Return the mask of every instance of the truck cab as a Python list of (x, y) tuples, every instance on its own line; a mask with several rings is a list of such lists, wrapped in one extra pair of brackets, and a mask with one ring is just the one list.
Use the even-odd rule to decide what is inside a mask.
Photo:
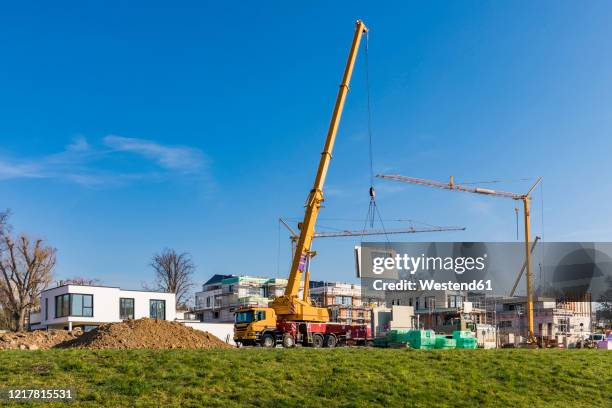
[(277, 320), (274, 309), (266, 307), (249, 307), (238, 310), (235, 314), (234, 335), (234, 342), (238, 345), (253, 345), (261, 343), (265, 338), (271, 340), (276, 338), (273, 335), (269, 336), (264, 336), (268, 333), (275, 333)]

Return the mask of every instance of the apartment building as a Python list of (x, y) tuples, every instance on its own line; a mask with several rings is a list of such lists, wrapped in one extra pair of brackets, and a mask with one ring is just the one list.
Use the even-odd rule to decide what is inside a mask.
[(330, 311), (330, 317), (331, 321), (349, 324), (357, 323), (368, 324), (371, 322), (371, 315), (372, 307), (363, 301), (360, 285), (346, 283), (315, 281), (310, 281), (310, 298), (316, 302), (319, 306), (328, 307)]
[(284, 279), (247, 276), (221, 275), (214, 275), (202, 285), (202, 291), (196, 293), (195, 312), (198, 319), (203, 322), (229, 323), (234, 321), (234, 313), (238, 308), (246, 306), (267, 306), (274, 298), (283, 294), (288, 281)]
[(478, 305), (468, 300), (468, 293), (464, 291), (444, 290), (400, 292), (395, 298), (387, 299), (388, 306), (399, 305), (410, 306), (414, 307), (415, 325), (421, 328), (433, 330), (437, 332), (451, 334), (455, 330), (474, 330), (477, 324), (481, 324), (486, 322), (486, 310)]
[[(238, 308), (246, 306), (266, 306), (275, 298), (283, 295), (287, 285), (286, 279), (245, 276), (223, 275), (214, 275), (202, 285), (202, 291), (196, 293), (195, 312), (199, 320), (203, 322), (229, 323), (234, 321), (234, 313)], [(330, 311), (330, 320), (345, 323), (360, 323), (369, 324), (371, 317), (371, 308), (362, 301), (360, 285), (332, 282), (310, 281), (310, 298), (316, 302), (319, 306), (328, 307)]]
[[(545, 341), (554, 341), (571, 344), (581, 339), (584, 334), (591, 331), (591, 319), (592, 311), (590, 302), (568, 302), (558, 301), (552, 298), (534, 297), (534, 335)], [(493, 297), (485, 300), (489, 323), (495, 325), (502, 337), (515, 339), (526, 338), (528, 329), (527, 315), (526, 310), (527, 304), (525, 295), (515, 297)]]

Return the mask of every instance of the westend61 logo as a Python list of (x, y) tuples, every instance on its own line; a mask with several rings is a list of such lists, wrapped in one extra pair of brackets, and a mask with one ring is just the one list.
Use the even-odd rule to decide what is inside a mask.
[[(357, 276), (361, 279), (362, 297), (376, 299), (383, 297), (390, 302), (398, 302), (398, 291), (459, 291), (492, 296), (526, 296), (527, 270), (525, 244), (521, 242), (363, 242), (355, 249)], [(607, 298), (612, 290), (612, 242), (548, 242), (536, 241), (531, 246), (531, 288), (538, 297), (556, 299), (560, 301), (584, 301), (586, 296), (596, 301)]]
[(407, 254), (398, 254), (393, 257), (374, 257), (372, 260), (372, 272), (377, 275), (383, 274), (386, 271), (398, 270), (408, 272), (414, 274), (420, 271), (452, 271), (460, 275), (466, 272), (477, 271), (483, 271), (486, 267), (485, 261), (488, 255), (486, 253), (482, 256), (478, 257), (445, 257), (437, 256), (433, 257), (422, 254), (420, 256), (414, 257)]

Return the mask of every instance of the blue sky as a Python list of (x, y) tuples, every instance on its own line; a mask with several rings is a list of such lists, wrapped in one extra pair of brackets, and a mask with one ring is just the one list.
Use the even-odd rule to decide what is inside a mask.
[[(369, 49), (375, 171), (444, 180), (452, 174), (458, 182), (503, 180), (487, 187), (523, 191), (536, 176), (544, 176), (543, 188), (534, 192), (533, 231), (548, 240), (611, 241), (612, 159), (612, 47), (611, 4), (607, 2), (400, 2), (381, 5), (371, 2), (311, 2), (301, 5), (278, 2), (239, 3), (205, 2), (76, 2), (58, 4), (21, 2), (4, 5), (0, 23), (0, 208), (11, 208), (15, 230), (42, 236), (58, 249), (57, 278), (80, 275), (131, 288), (151, 279), (150, 256), (166, 246), (193, 254), (198, 284), (214, 273), (286, 276), (289, 260), (289, 239), (276, 221), (280, 215), (294, 220), (302, 216), (302, 205), (312, 183), (356, 19), (362, 17), (371, 29)], [(467, 231), (396, 237), (406, 241), (444, 240), (515, 241), (514, 202), (379, 181), (378, 205), (385, 220), (412, 219), (435, 225), (462, 225)], [(328, 178), (326, 207), (321, 212), (320, 226), (361, 229), (367, 211), (369, 178), (364, 49), (359, 55)], [(353, 248), (359, 239), (317, 240), (313, 279), (354, 280)], [(388, 221), (387, 228), (406, 224)]]

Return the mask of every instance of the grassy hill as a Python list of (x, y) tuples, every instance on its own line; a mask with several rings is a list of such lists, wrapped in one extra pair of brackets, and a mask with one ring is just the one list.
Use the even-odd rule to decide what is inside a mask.
[[(270, 407), (285, 406), (318, 407), (424, 406), (473, 407), (479, 406), (550, 407), (608, 406), (612, 398), (612, 352), (600, 350), (408, 350), (346, 348), (342, 349), (295, 349), (167, 350), (82, 350), (0, 351), (0, 388), (72, 388), (76, 390), (76, 401), (70, 407), (92, 406), (215, 406), (224, 407), (253, 406)], [(51, 406), (67, 406), (64, 402)]]

